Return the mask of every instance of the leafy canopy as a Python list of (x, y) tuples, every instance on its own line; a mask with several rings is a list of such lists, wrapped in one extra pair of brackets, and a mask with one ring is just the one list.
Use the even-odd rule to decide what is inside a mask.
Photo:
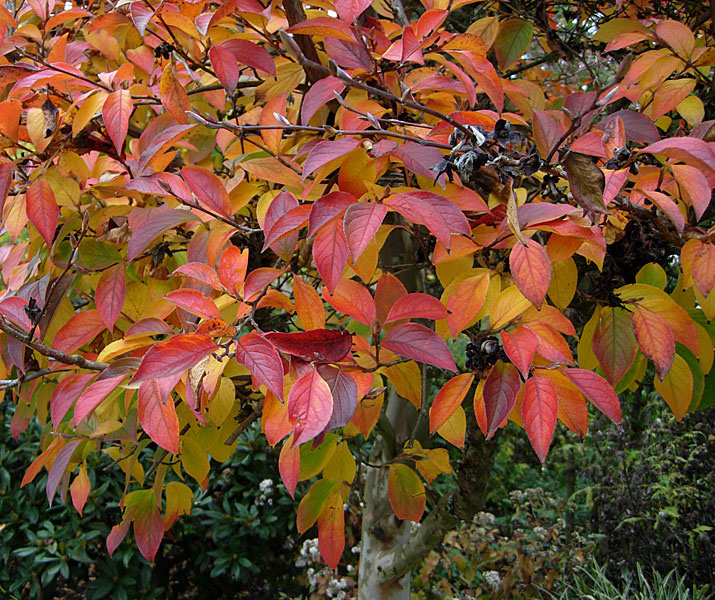
[[(511, 421), (523, 427), (541, 462), (545, 460), (558, 421), (581, 437), (587, 433), (589, 402), (617, 424), (622, 418), (617, 394), (655, 376), (655, 386), (676, 416), (712, 404), (715, 260), (709, 205), (715, 181), (714, 129), (702, 100), (715, 59), (705, 20), (690, 27), (623, 2), (585, 16), (551, 9), (530, 19), (486, 16), (453, 33), (471, 2), (427, 0), (405, 25), (382, 0), (269, 4), (253, 0), (64, 4), (30, 0), (14, 13), (1, 5), (0, 210), (6, 241), (1, 248), (0, 371), (16, 405), (11, 431), (17, 436), (35, 415), (44, 426), (43, 450), (24, 476), (25, 484), (46, 468), (48, 501), (68, 493), (80, 514), (91, 490), (85, 459), (101, 451), (126, 473), (121, 520), (106, 540), (111, 554), (132, 527), (140, 551), (152, 561), (166, 529), (192, 508), (191, 479), (205, 487), (212, 465), (228, 459), (241, 432), (258, 418), (270, 445), (280, 445), (279, 471), (291, 495), (300, 481), (314, 480), (297, 509), (300, 533), (317, 523), (322, 556), (335, 567), (345, 546), (343, 504), (356, 475), (361, 442), (372, 436), (389, 389), (407, 399), (417, 410), (417, 424), (389, 463), (389, 500), (398, 518), (420, 521), (426, 505), (425, 486), (452, 470), (447, 450), (421, 433), (419, 424), (456, 447), (464, 445), (468, 409), (487, 438)], [(588, 52), (573, 48), (557, 35), (581, 19), (595, 33)]]

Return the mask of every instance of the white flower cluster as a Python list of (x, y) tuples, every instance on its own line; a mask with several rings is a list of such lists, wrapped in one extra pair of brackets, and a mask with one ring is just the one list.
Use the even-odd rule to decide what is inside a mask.
[(269, 479), (265, 479), (259, 483), (260, 495), (256, 498), (255, 503), (257, 506), (261, 506), (265, 505), (272, 506), (274, 500), (269, 496), (272, 496), (274, 483), (272, 479), (268, 478)]
[(343, 600), (346, 598), (346, 594), (345, 590), (348, 588), (349, 584), (346, 578), (336, 578), (332, 577), (329, 581), (326, 589), (326, 593), (327, 597), (331, 598), (335, 598), (337, 600)]
[(295, 566), (300, 568), (312, 563), (320, 561), (320, 553), (318, 545), (318, 541), (317, 537), (312, 539), (306, 539), (302, 545), (299, 556), (295, 563)]
[(484, 575), (485, 580), (490, 587), (495, 591), (496, 591), (501, 581), (499, 573), (495, 571), (487, 571)]
[(535, 526), (533, 530), (534, 533), (540, 540), (545, 541), (547, 538), (547, 530), (543, 527), (539, 526)]

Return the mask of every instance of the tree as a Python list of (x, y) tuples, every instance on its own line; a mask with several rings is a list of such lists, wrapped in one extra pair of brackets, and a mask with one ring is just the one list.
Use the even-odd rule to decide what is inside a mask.
[[(0, 319), (3, 383), (16, 405), (11, 431), (17, 436), (33, 417), (45, 424), (42, 451), (25, 475), (25, 483), (47, 468), (47, 500), (68, 493), (80, 514), (89, 494), (86, 456), (103, 451), (126, 473), (121, 519), (106, 540), (110, 554), (131, 529), (141, 553), (152, 561), (166, 529), (191, 509), (191, 480), (204, 487), (214, 465), (228, 459), (239, 435), (258, 418), (270, 444), (281, 445), (278, 469), (291, 496), (299, 484), (307, 490), (296, 510), (301, 534), (317, 524), (321, 554), (330, 567), (338, 566), (345, 546), (343, 505), (352, 489), (363, 497), (360, 597), (408, 598), (410, 571), (460, 518), (470, 518), (483, 504), (497, 437), (510, 420), (523, 428), (541, 462), (545, 461), (558, 420), (578, 436), (586, 436), (589, 402), (617, 424), (622, 420), (618, 394), (651, 380), (676, 417), (715, 403), (712, 377), (715, 258), (710, 201), (715, 181), (714, 116), (712, 26), (709, 12), (683, 2), (678, 22), (659, 5), (625, 2), (575, 7), (544, 2), (499, 6), (495, 16), (480, 4), (424, 0), (424, 5), (374, 1), (262, 4), (256, 0), (58, 4), (30, 0), (13, 11), (0, 7), (3, 39), (0, 188), (4, 234)], [(437, 476), (452, 477), (452, 492), (437, 498), (432, 485)]]

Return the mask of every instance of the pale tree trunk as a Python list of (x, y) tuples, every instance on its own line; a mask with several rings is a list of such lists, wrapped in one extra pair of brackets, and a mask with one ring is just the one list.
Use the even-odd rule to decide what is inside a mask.
[[(496, 440), (485, 441), (472, 416), (468, 420), (465, 445), (459, 464), (455, 466), (457, 488), (454, 493), (441, 497), (420, 524), (398, 520), (394, 515), (388, 499), (388, 468), (367, 468), (364, 493), (364, 503), (361, 538), (361, 555), (359, 577), (359, 600), (409, 600), (412, 571), (433, 548), (442, 542), (445, 534), (456, 527), (460, 520), (469, 520), (484, 507), (488, 483), (496, 447)], [(409, 419), (405, 418), (410, 409), (409, 403), (392, 393), (386, 412), (386, 419), (397, 426), (394, 445), (391, 434), (376, 444), (370, 457), (370, 464), (379, 463), (394, 456), (395, 446), (399, 448), (400, 424), (407, 424)]]

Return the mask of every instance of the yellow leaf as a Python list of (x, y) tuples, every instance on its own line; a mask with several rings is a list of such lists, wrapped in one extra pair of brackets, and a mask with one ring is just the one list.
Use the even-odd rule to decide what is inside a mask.
[(323, 478), (353, 483), (356, 471), (356, 462), (349, 449), (347, 442), (343, 441), (337, 447), (323, 470)]
[(548, 296), (556, 307), (563, 311), (570, 303), (575, 293), (578, 279), (578, 270), (572, 258), (570, 257), (564, 260), (556, 262), (552, 264), (552, 276), (548, 291)]
[(451, 416), (437, 431), (438, 434), (456, 447), (461, 448), (464, 446), (464, 442), (466, 429), (466, 415), (464, 410), (460, 405)]
[(397, 393), (402, 397), (410, 401), (418, 410), (421, 406), (422, 388), (421, 375), (419, 367), (415, 361), (409, 361), (386, 367), (381, 367), (379, 371), (385, 374)]
[(165, 492), (166, 496), (166, 508), (164, 516), (164, 523), (166, 529), (170, 528), (180, 515), (186, 515), (190, 514), (193, 501), (193, 492), (185, 483), (174, 481), (167, 483)]
[(678, 112), (688, 123), (691, 127), (697, 125), (703, 120), (705, 111), (702, 100), (696, 96), (688, 96), (678, 104), (676, 108)]
[(494, 330), (500, 329), (528, 309), (531, 305), (530, 301), (526, 299), (516, 285), (512, 285), (499, 294), (493, 304), (489, 313), (490, 327)]
[(677, 420), (680, 421), (688, 411), (692, 398), (694, 382), (692, 373), (686, 362), (680, 355), (675, 354), (672, 366), (661, 383), (657, 377), (654, 378), (654, 385), (657, 392), (664, 398)]
[(220, 383), (216, 393), (209, 403), (208, 408), (208, 417), (212, 422), (218, 426), (222, 425), (230, 413), (235, 401), (235, 387), (231, 379), (225, 377), (221, 377)]
[(74, 138), (79, 134), (94, 116), (101, 113), (102, 107), (108, 95), (105, 91), (99, 90), (87, 97), (77, 111), (72, 124), (72, 134)]
[(184, 437), (182, 441), (180, 456), (183, 469), (189, 475), (193, 478), (202, 486), (209, 472), (209, 461), (207, 452), (201, 446), (197, 441), (190, 437)]

